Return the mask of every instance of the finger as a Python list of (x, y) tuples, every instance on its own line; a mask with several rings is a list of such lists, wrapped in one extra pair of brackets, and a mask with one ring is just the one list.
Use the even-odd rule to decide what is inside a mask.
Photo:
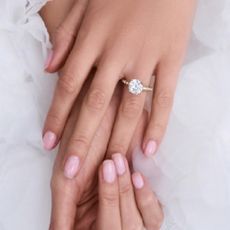
[(76, 98), (83, 85), (83, 84), (91, 69), (95, 60), (97, 51), (93, 52), (90, 44), (89, 46), (87, 40), (80, 45), (76, 44), (58, 80), (55, 91), (53, 100), (52, 102), (46, 119), (43, 133), (44, 133), (43, 137), (44, 147), (48, 150), (54, 148), (57, 144), (60, 138), (71, 109)]
[(150, 116), (150, 120), (146, 131), (144, 140), (143, 145), (144, 152), (146, 156), (151, 156), (156, 152), (158, 147), (161, 142), (166, 131), (167, 126), (170, 114), (172, 108), (174, 95), (176, 88), (178, 72), (176, 71), (170, 71), (172, 68), (167, 67), (164, 63), (164, 65), (160, 65), (157, 71), (156, 76), (152, 105), (151, 115)]
[(105, 161), (104, 161), (102, 166), (99, 171), (99, 207), (97, 221), (97, 229), (100, 230), (121, 230), (120, 212), (119, 207), (119, 199), (118, 186), (116, 174), (116, 170), (114, 164), (112, 160), (107, 160)]
[(80, 198), (80, 193), (79, 186), (78, 186), (73, 182), (72, 184), (68, 183), (64, 180), (56, 175), (52, 180), (51, 184), (52, 196), (52, 209), (51, 214), (50, 229), (55, 230), (69, 230), (73, 229), (75, 221), (75, 219), (77, 208), (76, 204)]
[(99, 66), (95, 77), (84, 100), (75, 129), (75, 131), (72, 136), (69, 143), (64, 164), (64, 173), (66, 177), (70, 179), (74, 178), (77, 174), (80, 168), (83, 164), (84, 160), (87, 155), (90, 145), (97, 129), (101, 122), (104, 115), (109, 104), (115, 89), (118, 79), (119, 74), (120, 76), (121, 67), (116, 67), (115, 63), (112, 67), (106, 63), (105, 66), (101, 67)]
[[(68, 141), (72, 134), (74, 130), (74, 125), (78, 116), (81, 105), (81, 100), (84, 96), (85, 87), (80, 93), (84, 93), (78, 98), (77, 104), (79, 106), (74, 105), (74, 109), (72, 111), (67, 123), (63, 137), (61, 143), (59, 152), (56, 159), (53, 174), (51, 186), (52, 190), (52, 205), (51, 226), (54, 226), (54, 229), (68, 230), (72, 229), (73, 224), (75, 221), (76, 215), (83, 215), (84, 211), (81, 207), (81, 203), (83, 204), (90, 199), (92, 195), (91, 191), (94, 184), (94, 179), (92, 179), (97, 171), (97, 167), (103, 159), (106, 151), (107, 145), (112, 128), (116, 107), (117, 101), (114, 97), (107, 111), (102, 124), (99, 128), (92, 142), (92, 144), (85, 162), (85, 167), (81, 171), (76, 179), (71, 181), (65, 179), (63, 175), (62, 166), (62, 162), (65, 155), (65, 152)], [(81, 195), (84, 190), (84, 196)]]
[[(112, 153), (117, 152), (125, 154), (127, 151), (132, 138), (144, 108), (145, 100), (147, 92), (143, 92), (138, 95), (134, 95), (130, 93), (127, 85), (123, 85), (123, 95), (121, 103), (118, 112), (114, 126), (113, 131), (108, 148), (108, 158)], [(153, 66), (147, 66), (143, 68), (144, 65), (138, 70), (134, 72), (138, 73), (132, 76), (142, 76), (140, 79), (144, 86), (149, 86), (151, 75), (152, 77)]]
[(113, 155), (112, 158), (115, 164), (118, 176), (120, 207), (121, 216), (122, 228), (123, 230), (134, 229), (142, 229), (143, 224), (138, 210), (136, 204), (133, 188), (131, 180), (131, 177), (128, 164), (127, 161), (123, 155), (118, 153)]
[(72, 130), (71, 124), (74, 117), (72, 116), (67, 124), (66, 128), (66, 132), (64, 134), (62, 143), (61, 143), (59, 151), (56, 158), (51, 181), (52, 200), (52, 204), (50, 226), (50, 230), (69, 230), (73, 229), (77, 208), (77, 203), (80, 198), (81, 194), (81, 190), (79, 186), (76, 181), (66, 181), (61, 170), (61, 173), (59, 169), (63, 158), (64, 153), (64, 149), (67, 144), (67, 141), (71, 134)]
[[(87, 6), (88, 0), (78, 0), (71, 4), (72, 7), (73, 5), (72, 9), (68, 9), (68, 13), (65, 18), (60, 18), (61, 23), (58, 26), (55, 31), (53, 35), (52, 33), (51, 35), (53, 46), (53, 50), (51, 50), (47, 58), (45, 65), (45, 70), (49, 72), (56, 72), (62, 66), (75, 42), (79, 28), (83, 18), (83, 16)], [(55, 2), (51, 2), (51, 4), (55, 4)], [(59, 8), (60, 10), (60, 6), (58, 4)], [(54, 7), (53, 5), (52, 8)], [(66, 9), (61, 9), (64, 10)]]
[(156, 197), (149, 186), (147, 182), (146, 182), (141, 174), (136, 172), (132, 175), (132, 179), (135, 190), (135, 194), (137, 205), (141, 213), (145, 228), (151, 230), (160, 230), (163, 220), (163, 213), (160, 205)]

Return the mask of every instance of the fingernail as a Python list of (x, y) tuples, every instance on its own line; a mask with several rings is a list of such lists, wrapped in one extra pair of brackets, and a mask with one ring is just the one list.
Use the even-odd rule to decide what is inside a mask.
[(65, 165), (64, 172), (65, 177), (69, 179), (73, 179), (76, 175), (79, 169), (80, 162), (79, 157), (75, 156), (70, 156), (67, 160)]
[(46, 150), (50, 150), (53, 149), (56, 143), (57, 138), (56, 134), (50, 131), (48, 131), (44, 134), (43, 139), (43, 143), (44, 147)]
[(50, 50), (46, 59), (44, 68), (47, 69), (49, 66), (53, 58), (53, 52), (54, 51)]
[(114, 161), (117, 173), (117, 174), (121, 176), (122, 175), (126, 172), (126, 168), (124, 160), (124, 156), (123, 158), (122, 154), (118, 153), (116, 155), (115, 153), (112, 157), (113, 161)]
[(115, 181), (116, 177), (116, 173), (115, 166), (112, 160), (107, 160), (103, 162), (103, 177), (105, 181), (105, 182), (109, 183), (113, 183)]
[(150, 156), (154, 155), (155, 151), (156, 153), (157, 147), (157, 143), (155, 141), (151, 140), (147, 143), (147, 144), (145, 148), (145, 151), (144, 152), (146, 156)]
[(136, 189), (139, 189), (143, 188), (144, 184), (144, 181), (142, 175), (139, 173), (134, 173), (132, 176), (132, 180), (134, 185)]

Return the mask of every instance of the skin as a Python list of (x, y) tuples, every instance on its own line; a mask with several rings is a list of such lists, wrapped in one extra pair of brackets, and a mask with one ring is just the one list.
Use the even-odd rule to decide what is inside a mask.
[[(46, 141), (47, 133), (52, 134), (53, 142), (51, 148), (55, 147), (62, 135), (67, 120), (74, 103), (92, 67), (96, 66), (96, 72), (86, 94), (72, 135), (67, 146), (63, 160), (63, 171), (66, 177), (73, 179), (84, 165), (85, 159), (89, 153), (89, 149), (97, 129), (102, 121), (119, 80), (124, 77), (130, 79), (137, 77), (147, 86), (154, 80), (154, 89), (152, 97), (152, 108), (145, 134), (142, 143), (143, 151), (148, 156), (154, 154), (165, 133), (173, 101), (178, 75), (184, 56), (190, 34), (195, 8), (195, 0), (160, 0), (119, 0), (115, 1), (109, 0), (81, 0), (74, 1), (69, 13), (60, 23), (53, 38), (54, 47), (45, 69), (50, 72), (61, 70), (54, 97), (44, 127), (44, 144)], [(143, 110), (146, 93), (136, 96), (130, 94), (125, 86), (123, 87), (121, 100), (117, 112), (107, 151), (110, 155), (115, 152), (126, 153)], [(73, 167), (73, 158), (75, 159), (74, 170), (70, 171), (70, 162)], [(155, 77), (151, 77), (154, 73)]]
[[(94, 198), (90, 199), (91, 188), (95, 187), (93, 177), (98, 169), (98, 166), (105, 157), (109, 158), (114, 153), (127, 154), (133, 135), (139, 133), (139, 139), (134, 142), (136, 147), (140, 141), (146, 154), (147, 143), (151, 140), (158, 146), (163, 138), (172, 104), (178, 74), (184, 55), (190, 32), (195, 5), (195, 1), (183, 1), (177, 0), (172, 3), (168, 0), (158, 1), (139, 1), (122, 0), (115, 1), (101, 0), (83, 1), (64, 0), (51, 2), (43, 9), (42, 14), (46, 22), (54, 44), (53, 55), (47, 66), (46, 70), (51, 72), (61, 69), (61, 74), (47, 119), (44, 130), (44, 136), (47, 131), (54, 132), (56, 139), (53, 148), (63, 136), (63, 139), (55, 165), (52, 186), (53, 199), (51, 224), (54, 229), (74, 229), (74, 220), (85, 216), (81, 213), (88, 213), (86, 208), (81, 209), (88, 200), (94, 203)], [(146, 86), (151, 81), (150, 76), (155, 73), (155, 80), (151, 114), (148, 121), (143, 114), (143, 106), (145, 99), (145, 93), (136, 97), (130, 94), (119, 85), (118, 93), (114, 93), (117, 83), (122, 76), (138, 76)], [(80, 169), (71, 180), (64, 175), (65, 166), (68, 158), (73, 155), (80, 158)], [(97, 66), (95, 75), (92, 80), (85, 84), (85, 90), (81, 89), (92, 66)]]
[[(114, 165), (114, 169), (116, 167), (116, 163), (111, 160), (104, 161), (99, 171), (99, 203), (98, 216), (96, 222), (96, 229), (101, 230), (105, 230), (109, 229), (114, 230), (144, 230), (144, 228), (151, 230), (159, 230), (161, 225), (162, 219), (162, 212), (159, 204), (155, 196), (146, 182), (140, 187), (135, 185), (135, 181), (137, 177), (143, 178), (140, 173), (136, 173), (131, 176), (134, 182), (132, 186), (130, 171), (127, 162), (124, 157), (126, 167), (126, 171), (121, 175), (117, 174), (112, 182), (108, 183), (104, 178), (103, 172), (103, 168), (107, 164)], [(147, 199), (150, 202), (146, 202)]]
[[(120, 97), (119, 91), (114, 95), (109, 107), (103, 119), (102, 125), (98, 129), (91, 146), (85, 162), (85, 166), (73, 180), (68, 180), (64, 177), (60, 166), (65, 155), (65, 149), (71, 136), (81, 108), (83, 99), (85, 95), (89, 82), (87, 82), (78, 100), (76, 101), (65, 128), (59, 151), (55, 162), (51, 184), (52, 194), (51, 230), (77, 230), (88, 229), (98, 229), (102, 230), (104, 226), (112, 226), (115, 219), (117, 224), (125, 221), (124, 227), (115, 225), (116, 229), (130, 229), (132, 223), (136, 225), (140, 230), (145, 225), (148, 229), (159, 230), (163, 219), (163, 214), (160, 206), (155, 196), (145, 180), (144, 187), (140, 190), (131, 187), (129, 167), (125, 159), (126, 171), (125, 175), (117, 175), (118, 180), (114, 181), (111, 185), (107, 185), (101, 177), (101, 167), (99, 166), (103, 160), (108, 157), (105, 153), (107, 148), (108, 138), (112, 130), (111, 121), (115, 119), (114, 110), (118, 105)], [(141, 121), (137, 128), (135, 137), (128, 153), (129, 159), (133, 148), (141, 142), (146, 121), (146, 115), (143, 113)], [(113, 207), (117, 205), (118, 197), (123, 197), (123, 206), (117, 212), (124, 212), (125, 220), (118, 219), (114, 218)], [(96, 176), (99, 167), (99, 191), (98, 188), (98, 180)], [(141, 215), (137, 209), (138, 205), (142, 208)], [(135, 203), (134, 194), (135, 191), (137, 203)], [(120, 187), (118, 182), (122, 180)], [(109, 194), (107, 190), (114, 193)], [(108, 208), (112, 210), (109, 214)], [(120, 190), (116, 190), (118, 185)], [(116, 218), (121, 217), (118, 214)], [(109, 187), (113, 189), (108, 190)], [(109, 204), (111, 207), (107, 207)]]
[[(103, 123), (98, 129), (91, 146), (87, 157), (85, 161), (85, 167), (79, 172), (78, 176), (71, 180), (66, 179), (62, 171), (63, 158), (65, 157), (65, 150), (72, 133), (80, 111), (85, 94), (90, 83), (90, 79), (84, 87), (78, 100), (76, 101), (67, 123), (55, 162), (51, 183), (52, 197), (52, 204), (51, 225), (53, 230), (87, 229), (91, 224), (95, 223), (95, 219), (98, 208), (98, 204), (97, 177), (95, 176), (97, 173), (98, 167), (105, 158), (110, 158), (106, 154), (106, 150), (110, 134), (112, 131), (112, 124), (115, 118), (115, 111), (118, 106), (118, 102), (120, 101), (120, 93), (118, 88), (116, 94), (115, 94), (103, 119)], [(141, 143), (141, 139), (146, 122), (146, 114), (143, 113), (141, 121), (138, 127), (127, 155), (129, 160), (133, 149)], [(158, 226), (161, 224), (160, 218), (159, 220)]]

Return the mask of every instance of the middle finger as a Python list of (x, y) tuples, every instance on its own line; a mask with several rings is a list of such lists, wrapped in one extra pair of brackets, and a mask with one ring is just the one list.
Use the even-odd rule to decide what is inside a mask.
[(99, 126), (109, 104), (112, 97), (117, 84), (118, 78), (120, 74), (122, 67), (122, 62), (116, 63), (115, 64), (107, 59), (103, 64), (99, 65), (97, 72), (88, 92), (84, 99), (77, 123), (76, 122), (75, 130), (71, 138), (67, 149), (67, 153), (64, 164), (65, 164), (64, 171), (65, 176), (70, 179), (74, 178), (78, 172), (87, 154), (92, 140), (98, 127)]

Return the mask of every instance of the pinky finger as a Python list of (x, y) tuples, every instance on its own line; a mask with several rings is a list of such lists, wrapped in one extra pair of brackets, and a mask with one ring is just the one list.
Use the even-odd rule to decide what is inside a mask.
[(135, 190), (135, 194), (137, 205), (143, 220), (146, 229), (149, 230), (160, 230), (163, 220), (163, 212), (159, 203), (155, 195), (148, 184), (140, 173), (136, 172), (132, 174), (132, 179)]
[(169, 71), (172, 69), (165, 67), (159, 67), (155, 82), (153, 98), (152, 103), (152, 108), (151, 112), (150, 119), (145, 135), (143, 146), (144, 152), (146, 156), (151, 156), (155, 154), (163, 138), (166, 131), (173, 103), (177, 82), (177, 75), (178, 77), (177, 71)]

